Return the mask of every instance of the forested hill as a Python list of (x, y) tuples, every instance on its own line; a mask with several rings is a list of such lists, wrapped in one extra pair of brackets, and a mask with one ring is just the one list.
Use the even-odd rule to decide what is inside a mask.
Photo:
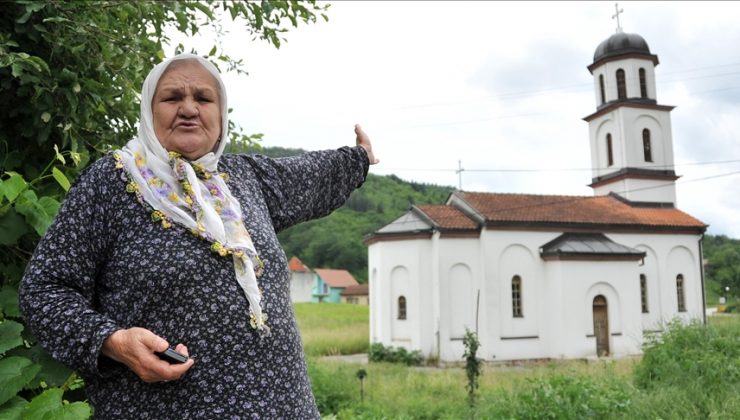
[[(363, 242), (363, 237), (395, 219), (408, 210), (411, 204), (443, 204), (453, 188), (404, 181), (393, 175), (383, 176), (368, 174), (367, 180), (360, 189), (354, 191), (345, 205), (327, 217), (297, 225), (279, 234), (279, 238), (288, 259), (295, 255), (311, 268), (325, 268), (348, 269), (359, 282), (367, 281), (367, 248)], [(245, 150), (249, 153), (258, 153), (273, 157), (291, 156), (303, 153), (302, 149), (288, 149), (275, 147), (256, 150)]]

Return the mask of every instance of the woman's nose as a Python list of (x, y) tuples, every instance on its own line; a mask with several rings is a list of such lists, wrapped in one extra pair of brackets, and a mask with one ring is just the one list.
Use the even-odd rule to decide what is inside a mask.
[(190, 98), (185, 98), (182, 102), (180, 107), (179, 112), (183, 117), (190, 118), (197, 116), (199, 112), (198, 105), (196, 101)]

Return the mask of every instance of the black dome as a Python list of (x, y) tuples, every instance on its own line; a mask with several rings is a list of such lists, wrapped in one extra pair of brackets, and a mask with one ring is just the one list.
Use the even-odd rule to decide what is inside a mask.
[(594, 54), (594, 63), (602, 59), (624, 54), (633, 53), (651, 55), (647, 42), (639, 35), (620, 32), (614, 34), (604, 41), (599, 44)]

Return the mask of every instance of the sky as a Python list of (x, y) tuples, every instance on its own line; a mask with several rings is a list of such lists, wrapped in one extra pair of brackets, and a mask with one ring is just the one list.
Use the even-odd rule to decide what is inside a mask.
[[(592, 63), (595, 48), (616, 31), (614, 2), (334, 2), (328, 11), (329, 20), (290, 29), (280, 50), (256, 39), (236, 25), (223, 25), (228, 32), (219, 39), (224, 51), (244, 61), (248, 76), (229, 73), (224, 76), (233, 120), (248, 133), (263, 133), (263, 145), (319, 150), (354, 144), (353, 125), (359, 122), (369, 135), (379, 162), (369, 172), (380, 175), (394, 174), (405, 180), (459, 187), (469, 191), (592, 196), (588, 123), (581, 119), (597, 110), (594, 81), (586, 67)], [(622, 31), (641, 34), (661, 63), (656, 68), (658, 104), (677, 106), (671, 113), (674, 151), (678, 208), (709, 224), (708, 233), (740, 238), (740, 19), (740, 2), (619, 2)], [(206, 33), (201, 39), (173, 39), (206, 54), (214, 42), (214, 36)]]

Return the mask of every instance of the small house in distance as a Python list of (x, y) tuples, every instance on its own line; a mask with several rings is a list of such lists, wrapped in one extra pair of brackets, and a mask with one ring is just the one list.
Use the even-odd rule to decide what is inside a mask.
[(314, 290), (313, 291), (313, 302), (323, 302), (340, 303), (342, 291), (351, 286), (355, 286), (359, 284), (347, 270), (335, 269), (315, 269), (317, 276)]
[(354, 286), (350, 286), (344, 289), (341, 293), (341, 299), (342, 303), (356, 304), (365, 305), (369, 305), (369, 289), (368, 284), (359, 284)]
[(313, 291), (315, 284), (317, 281), (317, 275), (312, 271), (297, 257), (293, 256), (289, 261), (289, 269), (291, 274), (290, 281), (290, 290), (291, 302), (296, 303), (313, 301)]

